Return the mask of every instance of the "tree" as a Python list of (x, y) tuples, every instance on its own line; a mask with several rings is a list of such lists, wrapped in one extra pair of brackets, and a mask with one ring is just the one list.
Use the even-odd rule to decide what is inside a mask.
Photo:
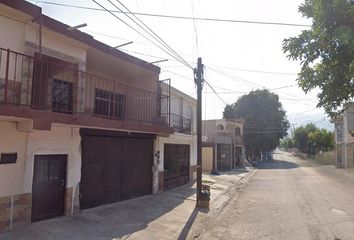
[(274, 150), (279, 144), (279, 140), (287, 135), (287, 130), (290, 125), (286, 117), (286, 113), (279, 101), (279, 96), (265, 89), (253, 91), (239, 98), (234, 104), (228, 105), (225, 107), (223, 115), (225, 119), (243, 118), (245, 122), (244, 127), (244, 140), (248, 153), (256, 155), (261, 151), (265, 151)]
[(311, 29), (302, 31), (299, 36), (286, 39), (283, 42), (283, 51), (288, 54), (288, 59), (301, 60), (301, 71), (298, 75), (298, 84), (306, 93), (316, 88), (320, 89), (318, 96), (319, 102), (317, 107), (323, 107), (328, 115), (333, 116), (339, 113), (342, 104), (349, 101), (354, 98), (354, 1), (350, 0), (307, 0), (299, 7), (299, 11), (304, 17), (312, 19), (312, 25)]
[(317, 153), (320, 151), (326, 151), (330, 150), (334, 148), (334, 134), (331, 132), (325, 129), (321, 129), (314, 132), (310, 132), (308, 136), (309, 140), (309, 143), (312, 147), (310, 152), (314, 154)]
[(305, 153), (314, 154), (318, 153), (320, 151), (327, 151), (333, 149), (334, 145), (334, 133), (325, 129), (320, 129), (311, 123), (305, 126), (301, 126), (295, 129), (294, 134), (294, 139), (295, 147), (301, 151)]
[(310, 148), (308, 135), (312, 132), (314, 132), (318, 130), (318, 129), (314, 124), (310, 123), (305, 126), (301, 126), (295, 129), (294, 134), (294, 141), (295, 147), (301, 151), (301, 152), (308, 153), (310, 152)]

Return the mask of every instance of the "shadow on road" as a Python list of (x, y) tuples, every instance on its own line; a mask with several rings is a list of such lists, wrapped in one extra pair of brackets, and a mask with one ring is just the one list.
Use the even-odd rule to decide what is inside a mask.
[(300, 165), (296, 163), (282, 160), (274, 160), (272, 161), (265, 161), (258, 164), (257, 165), (256, 167), (260, 169), (287, 169), (298, 168)]

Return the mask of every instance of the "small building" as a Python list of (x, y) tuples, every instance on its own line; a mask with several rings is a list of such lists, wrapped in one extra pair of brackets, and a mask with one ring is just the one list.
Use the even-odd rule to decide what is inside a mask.
[(245, 147), (243, 141), (243, 120), (231, 120), (219, 119), (217, 120), (204, 120), (202, 123), (202, 133), (204, 137), (202, 152), (203, 168), (204, 171), (209, 171), (213, 170), (226, 171), (241, 167), (244, 167), (245, 155)]
[(169, 135), (168, 137), (158, 137), (157, 140), (160, 161), (159, 168), (159, 191), (164, 191), (196, 179), (197, 151), (196, 122), (196, 112), (197, 100), (173, 87), (169, 84), (163, 83), (162, 86), (162, 94), (170, 96), (170, 102), (169, 109), (162, 109), (162, 115), (167, 124), (174, 128), (174, 133)]
[(354, 102), (344, 104), (343, 113), (332, 120), (335, 126), (335, 132), (336, 154), (336, 166), (339, 168), (354, 168)]

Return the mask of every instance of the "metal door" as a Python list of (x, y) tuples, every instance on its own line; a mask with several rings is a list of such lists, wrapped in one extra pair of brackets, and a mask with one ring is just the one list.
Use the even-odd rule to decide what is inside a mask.
[(121, 166), (121, 200), (124, 200), (140, 196), (146, 195), (152, 193), (152, 173), (153, 151), (153, 139), (135, 138), (122, 138), (123, 146), (123, 154)]
[(83, 138), (82, 146), (83, 150), (82, 157), (82, 172), (80, 190), (80, 207), (84, 209), (115, 202), (120, 200), (120, 165), (122, 157), (122, 146), (120, 138), (111, 137), (91, 136), (87, 136)]
[(188, 183), (189, 179), (190, 170), (190, 145), (180, 144), (164, 144), (164, 188), (165, 190), (182, 185)]
[(35, 155), (34, 160), (34, 166), (32, 190), (32, 221), (38, 221), (54, 217), (63, 215), (64, 211), (65, 188), (66, 184), (66, 175), (67, 155)]

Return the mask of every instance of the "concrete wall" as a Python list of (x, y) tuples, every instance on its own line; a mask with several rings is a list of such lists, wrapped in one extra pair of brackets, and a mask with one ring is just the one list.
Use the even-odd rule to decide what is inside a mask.
[(0, 139), (0, 153), (17, 153), (18, 156), (16, 164), (0, 164), (0, 196), (8, 196), (23, 193), (32, 193), (32, 188), (33, 172), (34, 156), (42, 154), (68, 154), (67, 171), (67, 187), (77, 187), (81, 177), (81, 149), (80, 151), (81, 138), (79, 132), (79, 128), (74, 128), (62, 126), (53, 126), (51, 131), (40, 131), (22, 132), (17, 130), (17, 124), (14, 122), (0, 122), (0, 130), (1, 134)]
[(208, 171), (208, 172), (212, 171), (213, 167), (213, 156), (214, 154), (213, 147), (203, 147), (202, 150), (202, 170), (204, 171)]
[(10, 196), (19, 194), (24, 192), (23, 186), (24, 182), (24, 178), (25, 164), (26, 153), (27, 137), (28, 133), (24, 132), (18, 132), (16, 128), (16, 122), (0, 122), (0, 153), (18, 153), (17, 162), (14, 164), (0, 164), (0, 197)]

